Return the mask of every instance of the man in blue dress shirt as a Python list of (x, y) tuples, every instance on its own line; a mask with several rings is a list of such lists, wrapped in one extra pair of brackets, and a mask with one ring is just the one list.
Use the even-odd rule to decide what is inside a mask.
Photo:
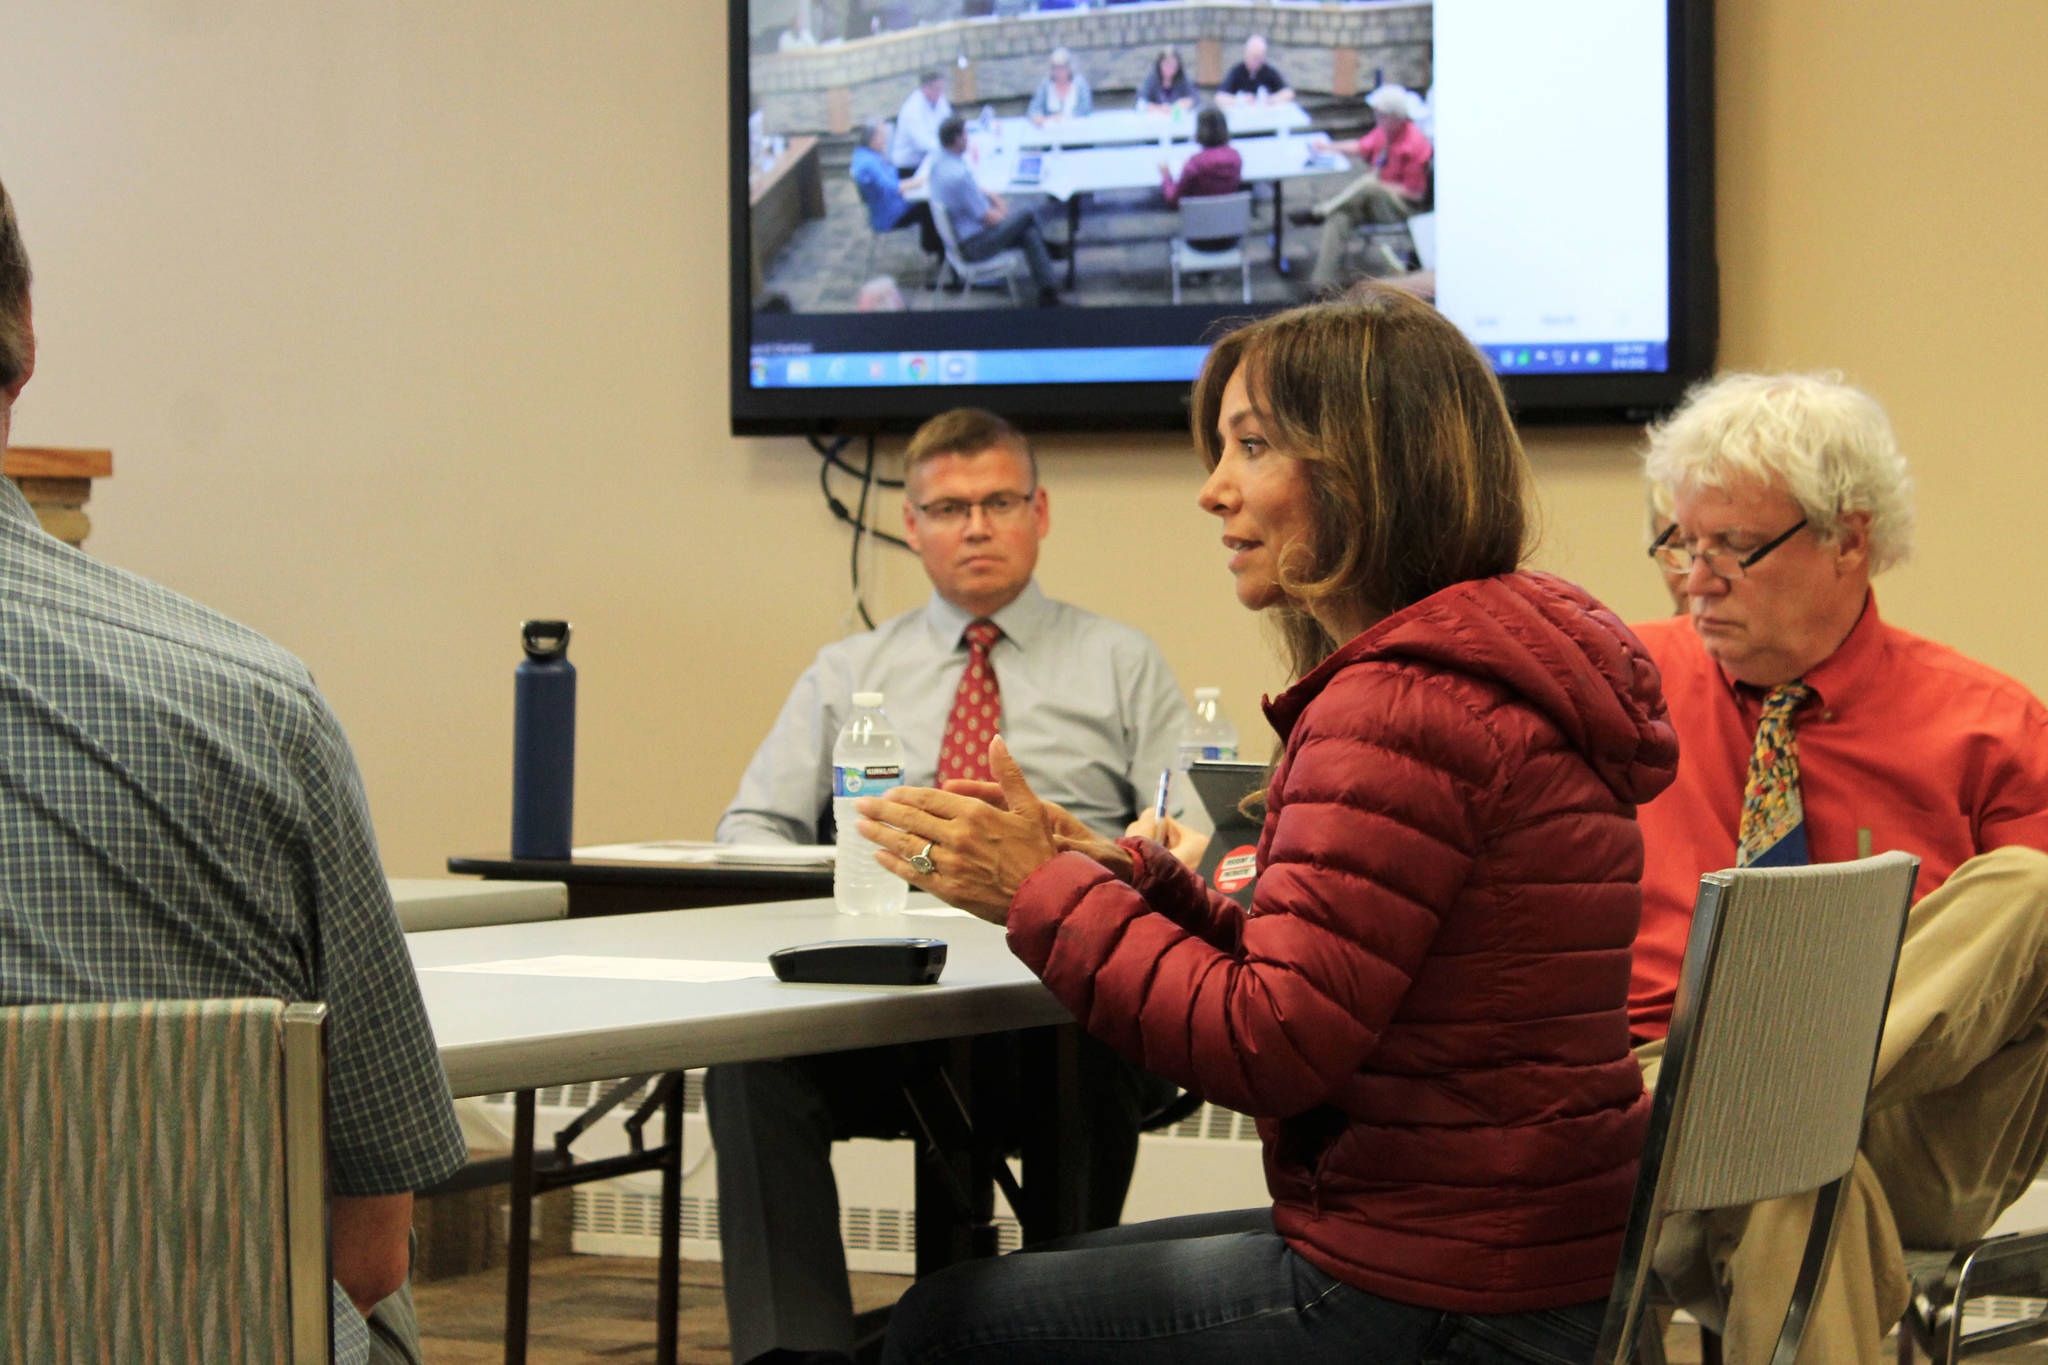
[(935, 257), (944, 249), (932, 223), (930, 202), (908, 203), (902, 191), (917, 187), (915, 179), (902, 181), (887, 154), (892, 130), (885, 119), (861, 125), (859, 145), (854, 148), (848, 170), (864, 202), (873, 231), (879, 235), (912, 225), (918, 226), (921, 247)]
[[(971, 651), (969, 627), (986, 620), (999, 630), (985, 657), (999, 688), (1001, 733), (1039, 791), (1106, 836), (1121, 835), (1172, 760), (1188, 712), (1172, 674), (1152, 643), (1135, 629), (1043, 596), (1031, 578), (1049, 525), (1049, 502), (1024, 435), (994, 413), (960, 408), (930, 420), (913, 437), (906, 454), (905, 531), (935, 588), (928, 603), (871, 631), (827, 645), (798, 681), (717, 827), (720, 842), (812, 843), (831, 804), (830, 753), (854, 691), (880, 691), (904, 747), (903, 782), (931, 786), (938, 773), (942, 740)], [(905, 1132), (900, 1085), (930, 1062), (916, 1049), (884, 1048), (711, 1069), (706, 1089), (717, 1160), (720, 1236), (735, 1362), (838, 1361), (853, 1349), (853, 1317), (839, 1233), (838, 1198), (829, 1159), (833, 1139)], [(1139, 1122), (1172, 1095), (1172, 1089), (1084, 1037), (1083, 1080), (1091, 1152), (1084, 1172), (1091, 1226), (1115, 1224), (1135, 1159)], [(976, 1087), (1014, 1088), (988, 1076), (977, 1053)]]

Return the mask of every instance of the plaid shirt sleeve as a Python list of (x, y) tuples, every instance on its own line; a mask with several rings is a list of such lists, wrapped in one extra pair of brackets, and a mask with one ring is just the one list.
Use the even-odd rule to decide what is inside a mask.
[(419, 1189), (453, 1172), (467, 1157), (416, 980), (382, 870), (358, 770), (336, 717), (314, 692), (303, 746), (293, 757), (306, 817), (305, 844), (300, 853), (316, 946), (316, 990), (330, 1006), (329, 1064), (330, 1148), (335, 1193), (345, 1195), (393, 1194)]

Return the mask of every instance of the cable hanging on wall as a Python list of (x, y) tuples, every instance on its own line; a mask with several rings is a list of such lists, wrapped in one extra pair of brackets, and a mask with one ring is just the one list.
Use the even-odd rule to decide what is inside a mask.
[[(871, 566), (874, 540), (908, 549), (906, 540), (870, 525), (868, 509), (877, 489), (901, 489), (903, 481), (879, 477), (875, 471), (876, 453), (874, 435), (867, 436), (864, 462), (857, 467), (842, 455), (854, 438), (845, 435), (829, 442), (814, 433), (808, 439), (820, 457), (819, 486), (831, 513), (853, 529), (849, 563), (849, 574), (854, 606), (865, 628), (872, 629), (875, 624), (862, 595), (862, 552), (864, 540), (868, 542)], [(851, 508), (834, 493), (830, 477), (834, 470), (860, 481), (857, 503)]]

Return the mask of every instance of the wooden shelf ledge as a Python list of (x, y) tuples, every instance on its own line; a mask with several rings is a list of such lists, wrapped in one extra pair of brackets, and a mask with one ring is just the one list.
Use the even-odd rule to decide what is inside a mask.
[(91, 529), (84, 507), (90, 496), (93, 479), (110, 477), (113, 472), (112, 451), (104, 449), (9, 446), (0, 455), (0, 472), (20, 487), (48, 533), (75, 546), (81, 545)]

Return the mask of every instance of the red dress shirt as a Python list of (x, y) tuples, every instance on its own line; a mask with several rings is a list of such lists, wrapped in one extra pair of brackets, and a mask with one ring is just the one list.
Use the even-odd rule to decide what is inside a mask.
[[(1814, 863), (1859, 857), (1859, 832), (1868, 830), (1870, 851), (1907, 850), (1922, 860), (1914, 899), (1942, 885), (1969, 857), (2012, 844), (2048, 850), (2048, 709), (2017, 682), (1942, 645), (1883, 623), (1873, 597), (1842, 646), (1803, 678), (1818, 694), (1794, 716), (1808, 839)], [(1641, 927), (1634, 947), (1630, 1026), (1639, 1042), (1666, 1034), (1700, 875), (1736, 865), (1737, 820), (1763, 692), (1731, 682), (1705, 652), (1687, 618), (1634, 626), (1661, 671), (1671, 719), (1680, 735), (1680, 766), (1675, 783), (1638, 812), (1646, 853)]]
[(1376, 174), (1381, 183), (1400, 192), (1412, 202), (1420, 202), (1427, 195), (1427, 169), (1433, 150), (1427, 135), (1413, 122), (1407, 122), (1390, 149), (1384, 125), (1378, 126), (1358, 140), (1356, 152)]

